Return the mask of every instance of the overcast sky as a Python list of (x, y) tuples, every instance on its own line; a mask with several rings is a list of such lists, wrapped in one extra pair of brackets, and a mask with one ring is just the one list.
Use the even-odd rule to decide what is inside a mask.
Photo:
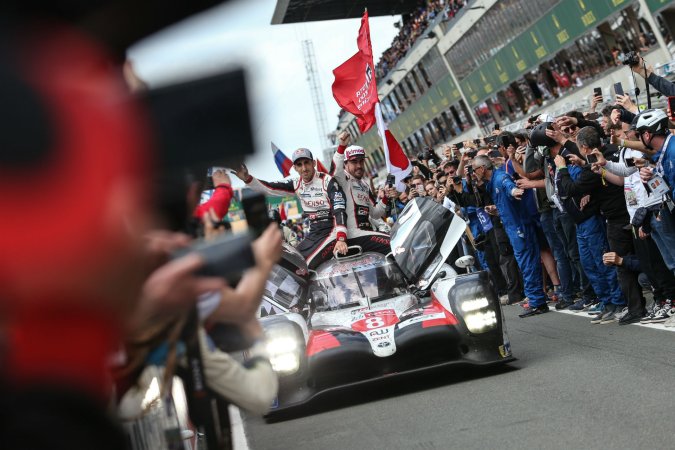
[[(328, 131), (335, 130), (339, 108), (332, 95), (333, 70), (357, 51), (356, 40), (361, 19), (355, 19), (270, 26), (276, 0), (234, 0), (188, 19), (138, 44), (128, 51), (138, 75), (153, 87), (221, 71), (227, 67), (242, 65), (248, 69), (254, 140), (256, 144), (255, 155), (246, 161), (252, 175), (269, 180), (281, 179), (281, 175), (275, 165), (270, 148), (271, 140), (289, 156), (297, 147), (308, 147), (317, 157), (321, 150), (302, 51), (301, 41), (308, 38), (313, 41), (326, 113)], [(376, 63), (398, 31), (393, 25), (401, 16), (370, 17), (371, 40)]]

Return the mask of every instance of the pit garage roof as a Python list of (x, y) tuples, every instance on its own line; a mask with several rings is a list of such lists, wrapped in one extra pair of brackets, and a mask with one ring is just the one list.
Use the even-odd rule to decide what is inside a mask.
[(378, 16), (406, 14), (412, 12), (419, 2), (415, 0), (277, 0), (277, 4), (271, 21), (271, 25), (314, 21), (344, 19), (361, 17), (366, 6), (370, 17)]

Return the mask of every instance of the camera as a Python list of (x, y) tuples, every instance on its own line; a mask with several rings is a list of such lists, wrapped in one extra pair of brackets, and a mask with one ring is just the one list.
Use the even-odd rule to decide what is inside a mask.
[(619, 54), (618, 56), (618, 60), (624, 65), (631, 66), (635, 66), (639, 64), (639, 56), (633, 51), (629, 51), (631, 52)]
[(467, 172), (469, 177), (473, 175), (473, 167), (470, 165), (468, 165), (467, 168)]
[(395, 177), (393, 174), (389, 174), (386, 178), (386, 186), (390, 188), (394, 187), (395, 183), (396, 182)]
[(461, 176), (454, 176), (453, 175), (452, 180), (454, 184), (458, 184), (460, 183), (462, 179)]
[(176, 251), (171, 257), (178, 258), (192, 251), (199, 253), (204, 261), (204, 265), (197, 273), (203, 276), (223, 277), (231, 285), (236, 285), (241, 274), (246, 269), (255, 265), (255, 261), (251, 246), (252, 242), (252, 235), (247, 233), (239, 234), (224, 234), (211, 241), (198, 241), (188, 248)]
[(498, 158), (502, 157), (501, 153), (499, 151), (497, 146), (493, 146), (492, 148), (487, 155), (490, 158)]

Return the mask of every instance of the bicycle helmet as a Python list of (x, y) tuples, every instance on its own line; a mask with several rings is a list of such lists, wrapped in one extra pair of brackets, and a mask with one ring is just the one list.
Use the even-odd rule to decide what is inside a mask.
[(668, 132), (668, 118), (665, 112), (659, 109), (650, 109), (642, 112), (638, 115), (635, 129), (640, 133), (648, 131), (653, 134), (660, 135), (666, 135)]

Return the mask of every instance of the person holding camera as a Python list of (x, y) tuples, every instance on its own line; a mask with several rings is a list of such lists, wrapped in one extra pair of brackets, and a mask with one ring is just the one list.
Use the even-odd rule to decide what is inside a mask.
[(364, 181), (366, 152), (364, 148), (356, 145), (347, 146), (350, 141), (350, 135), (346, 132), (342, 132), (339, 137), (339, 145), (333, 157), (333, 170), (331, 174), (344, 190), (346, 200), (347, 232), (349, 236), (348, 245), (359, 245), (363, 251), (370, 251), (385, 254), (391, 253), (389, 235), (374, 230), (370, 219), (380, 219), (386, 215), (388, 201), (396, 194), (393, 186), (386, 186), (379, 194), (379, 199), (374, 195), (369, 185)]
[(293, 152), (292, 159), (294, 168), (301, 178), (275, 182), (268, 182), (254, 178), (243, 164), (235, 174), (251, 188), (268, 195), (281, 197), (289, 195), (296, 195), (301, 204), (303, 211), (303, 218), (309, 221), (309, 231), (297, 248), (305, 258), (310, 269), (314, 269), (324, 262), (332, 258), (334, 252), (342, 254), (346, 254), (348, 250), (347, 241), (348, 236), (345, 192), (331, 175), (316, 171), (313, 154), (307, 148), (299, 148)]
[(675, 96), (675, 83), (668, 80), (655, 74), (653, 70), (653, 66), (647, 64), (643, 58), (633, 52), (630, 52), (623, 57), (623, 64), (628, 65), (632, 71), (643, 78), (659, 92), (666, 96)]

